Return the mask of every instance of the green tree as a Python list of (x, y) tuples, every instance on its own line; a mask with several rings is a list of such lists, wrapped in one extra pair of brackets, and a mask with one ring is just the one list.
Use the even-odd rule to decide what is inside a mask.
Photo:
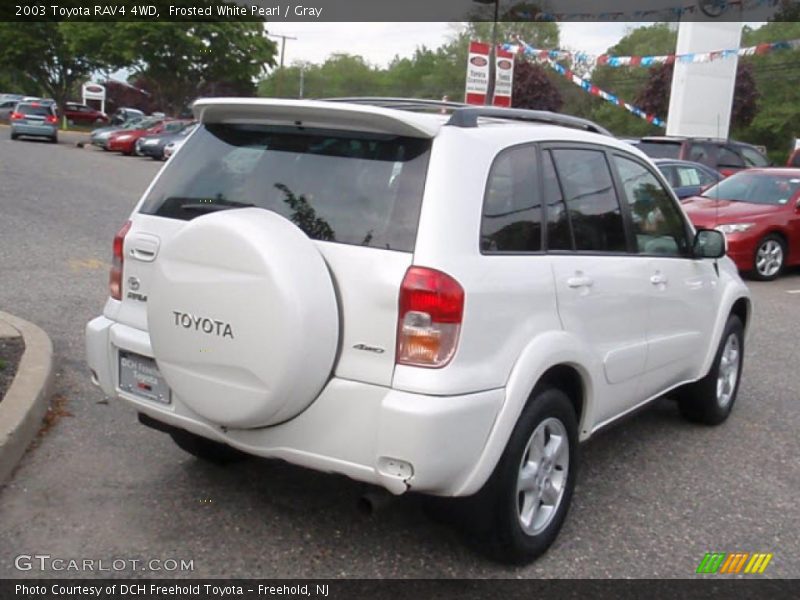
[(111, 42), (125, 58), (126, 65), (133, 71), (133, 77), (147, 82), (150, 87), (149, 91), (160, 100), (163, 110), (177, 114), (198, 95), (217, 84), (236, 88), (242, 96), (255, 94), (255, 79), (275, 63), (276, 45), (267, 36), (262, 22), (119, 22), (114, 29)]
[(316, 98), (351, 96), (370, 96), (381, 95), (380, 84), (380, 70), (366, 62), (362, 57), (346, 54), (334, 54), (321, 65), (315, 65), (308, 63), (298, 63), (282, 70), (276, 69), (258, 85), (258, 92), (260, 96), (298, 98), (302, 76), (304, 90), (303, 97)]
[(122, 58), (119, 53), (109, 51), (106, 44), (112, 28), (112, 23), (74, 23), (34, 22), (22, 23), (0, 22), (0, 69), (11, 88), (21, 93), (41, 95), (53, 98), (60, 105), (69, 100), (71, 95), (77, 92), (78, 85), (90, 78), (93, 73), (102, 69), (113, 69), (122, 65)]
[[(474, 22), (459, 26), (449, 40), (437, 49), (420, 46), (411, 57), (403, 58), (396, 56), (386, 68), (375, 67), (359, 56), (341, 54), (332, 56), (321, 65), (297, 63), (280, 71), (275, 69), (259, 84), (259, 94), (263, 96), (298, 97), (301, 72), (304, 85), (304, 96), (312, 98), (361, 95), (409, 97), (439, 99), (446, 96), (455, 101), (463, 101), (469, 40), (490, 42), (492, 23)], [(497, 27), (497, 43), (511, 41), (517, 32), (526, 42), (543, 47), (558, 45), (558, 26), (554, 23), (501, 23)]]
[[(579, 93), (590, 98), (589, 104), (584, 100), (573, 104), (574, 95), (566, 98), (565, 111), (592, 119), (602, 124), (617, 135), (636, 136), (663, 134), (664, 130), (651, 124), (621, 108), (610, 104), (601, 98), (593, 97), (578, 89)], [(606, 54), (616, 56), (625, 56), (662, 55), (674, 53), (677, 41), (677, 31), (664, 22), (628, 30), (625, 36), (616, 44), (608, 49)], [(610, 67), (601, 65), (596, 67), (591, 75), (592, 82), (600, 88), (629, 102), (635, 104), (635, 100), (650, 78), (649, 70), (641, 67)], [(664, 119), (668, 116), (664, 113), (655, 115)]]
[[(752, 122), (746, 127), (738, 127), (733, 130), (731, 137), (766, 147), (772, 160), (779, 164), (785, 164), (788, 153), (793, 146), (793, 139), (800, 137), (800, 50), (788, 50), (779, 50), (759, 56), (748, 57), (743, 60), (752, 65), (753, 73), (757, 86), (764, 91), (759, 100), (758, 112)], [(743, 45), (750, 46), (764, 43), (791, 40), (800, 38), (800, 22), (792, 21), (776, 21), (768, 23), (757, 29), (746, 28), (743, 34)]]

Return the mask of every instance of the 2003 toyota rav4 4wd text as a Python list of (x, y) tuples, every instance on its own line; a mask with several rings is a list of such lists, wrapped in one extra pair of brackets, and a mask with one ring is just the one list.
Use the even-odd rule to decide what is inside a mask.
[(411, 490), (435, 496), (464, 497), (485, 547), (506, 562), (527, 562), (548, 549), (565, 519), (576, 479), (579, 443), (604, 426), (671, 390), (688, 419), (716, 425), (729, 415), (739, 386), (750, 299), (717, 231), (694, 231), (662, 176), (645, 155), (589, 122), (553, 113), (435, 104), (409, 100), (287, 101), (261, 99), (207, 99), (193, 105), (200, 126), (162, 169), (114, 240), (110, 292), (103, 314), (87, 324), (88, 363), (101, 390), (132, 405), (144, 423), (169, 432), (182, 449), (219, 462), (243, 453), (276, 458), (381, 486), (396, 494)]

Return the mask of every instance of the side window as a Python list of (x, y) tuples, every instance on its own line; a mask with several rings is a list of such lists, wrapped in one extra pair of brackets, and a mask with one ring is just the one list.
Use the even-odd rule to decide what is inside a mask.
[(695, 142), (691, 144), (688, 160), (701, 163), (715, 168), (717, 164), (718, 152), (717, 146), (709, 143), (701, 143)]
[(543, 197), (547, 207), (547, 250), (573, 250), (572, 237), (569, 224), (566, 206), (550, 152), (546, 150), (543, 154), (542, 166), (543, 180)]
[(685, 226), (679, 209), (668, 192), (650, 171), (635, 161), (615, 155), (615, 161), (630, 209), (638, 253), (650, 255), (686, 256), (689, 246)]
[(696, 169), (697, 176), (700, 183), (699, 184), (703, 186), (713, 185), (718, 181), (716, 177), (709, 173), (700, 169)]
[(528, 146), (509, 149), (500, 154), (492, 166), (489, 176), (485, 195), (481, 228), (481, 250), (487, 252), (535, 252), (541, 250), (541, 223), (542, 217), (541, 202), (538, 196), (538, 185), (536, 155), (533, 147)]
[(769, 166), (768, 161), (758, 152), (753, 149), (746, 146), (738, 146), (738, 149), (748, 167), (764, 167)]
[(598, 150), (578, 149), (556, 149), (552, 153), (565, 198), (575, 243), (575, 250), (580, 251), (611, 252), (626, 252), (625, 232), (620, 207), (604, 152)]
[(678, 167), (679, 182), (679, 186), (697, 186), (701, 185), (700, 172), (698, 169), (691, 167)]
[(671, 186), (676, 187), (681, 185), (676, 172), (676, 168), (673, 166), (659, 166), (658, 168), (667, 180)]
[(719, 153), (718, 165), (722, 167), (744, 167), (745, 164), (741, 156), (731, 147), (721, 147)]

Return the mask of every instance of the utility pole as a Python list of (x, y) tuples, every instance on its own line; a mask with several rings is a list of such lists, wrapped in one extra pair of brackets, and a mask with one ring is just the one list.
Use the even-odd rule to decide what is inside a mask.
[(300, 77), (299, 94), (299, 98), (302, 99), (304, 94), (304, 68), (302, 65), (300, 68)]
[(489, 56), (489, 76), (488, 87), (485, 99), (485, 105), (492, 105), (494, 96), (496, 72), (497, 25), (499, 16), (499, 8), (500, 0), (473, 0), (475, 3), (487, 5), (494, 4), (494, 11), (492, 25), (490, 53)]
[(297, 40), (297, 37), (277, 34), (266, 34), (269, 37), (281, 38), (281, 44), (280, 61), (278, 77), (276, 87), (276, 96), (280, 97), (282, 92), (283, 72), (284, 65), (285, 45), (287, 39), (293, 40)]

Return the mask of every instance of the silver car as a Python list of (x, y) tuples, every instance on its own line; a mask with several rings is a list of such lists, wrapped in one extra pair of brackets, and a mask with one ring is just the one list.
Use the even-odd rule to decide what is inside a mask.
[(18, 102), (16, 99), (0, 98), (0, 122), (8, 123), (10, 119), (10, 115), (13, 111), (15, 107)]
[(16, 140), (19, 136), (42, 137), (48, 138), (53, 143), (58, 143), (58, 118), (54, 104), (35, 102), (19, 102), (10, 116), (11, 139)]

